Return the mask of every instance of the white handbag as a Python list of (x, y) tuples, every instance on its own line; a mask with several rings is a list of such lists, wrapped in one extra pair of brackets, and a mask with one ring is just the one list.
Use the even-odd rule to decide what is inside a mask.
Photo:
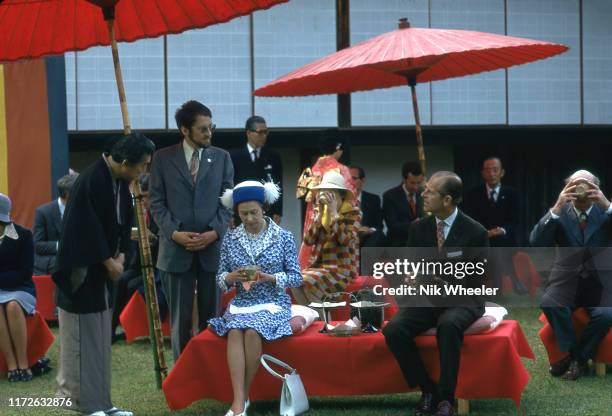
[[(307, 395), (300, 377), (295, 370), (287, 364), (280, 360), (267, 354), (263, 354), (260, 359), (261, 364), (270, 374), (282, 380), (283, 382), (280, 401), (280, 416), (295, 416), (307, 411), (309, 407)], [(266, 360), (286, 369), (290, 372), (282, 375), (272, 369), (268, 364)]]

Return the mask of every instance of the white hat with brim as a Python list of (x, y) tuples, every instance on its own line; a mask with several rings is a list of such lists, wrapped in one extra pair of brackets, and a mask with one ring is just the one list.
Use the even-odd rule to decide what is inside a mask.
[(313, 187), (312, 189), (321, 190), (330, 189), (343, 190), (348, 192), (352, 194), (352, 192), (346, 187), (346, 183), (344, 177), (338, 172), (333, 170), (325, 173), (320, 184)]

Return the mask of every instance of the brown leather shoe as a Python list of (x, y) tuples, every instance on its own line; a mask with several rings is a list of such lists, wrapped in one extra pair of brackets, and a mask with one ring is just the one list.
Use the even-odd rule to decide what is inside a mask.
[(571, 361), (572, 361), (571, 356), (569, 356), (569, 355), (564, 358), (550, 365), (549, 372), (553, 377), (559, 377), (565, 374), (567, 371), (570, 365)]
[(455, 415), (453, 405), (448, 401), (444, 400), (439, 403), (437, 409), (437, 413), (436, 411), (435, 416), (451, 416)]
[(570, 364), (568, 369), (562, 377), (563, 380), (574, 381), (576, 380), (586, 373), (588, 367), (586, 363), (581, 365), (578, 361), (572, 360)]

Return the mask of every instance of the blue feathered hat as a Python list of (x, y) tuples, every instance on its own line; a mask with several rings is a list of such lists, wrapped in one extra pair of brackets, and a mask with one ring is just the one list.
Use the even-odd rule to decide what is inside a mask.
[(220, 198), (222, 203), (226, 208), (231, 209), (239, 203), (249, 201), (257, 201), (263, 204), (272, 204), (277, 201), (280, 195), (280, 190), (277, 184), (270, 182), (261, 182), (249, 180), (250, 181), (244, 181), (238, 184), (232, 189), (227, 189)]

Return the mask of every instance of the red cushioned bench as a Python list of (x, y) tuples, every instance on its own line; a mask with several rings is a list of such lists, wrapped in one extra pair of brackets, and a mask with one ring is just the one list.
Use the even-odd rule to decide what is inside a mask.
[[(560, 360), (568, 354), (560, 351), (554, 332), (545, 315), (541, 313), (539, 320), (545, 325), (540, 330), (538, 334), (545, 347), (551, 364)], [(610, 331), (600, 344), (596, 353), (593, 359), (596, 369), (597, 376), (604, 377), (606, 373), (606, 364), (612, 363), (612, 331)], [(575, 311), (572, 316), (573, 323), (579, 336), (586, 326), (590, 318), (584, 309), (580, 308)]]
[[(35, 364), (38, 360), (44, 356), (53, 343), (55, 339), (47, 324), (40, 313), (36, 312), (33, 316), (26, 316), (27, 334), (27, 350), (28, 364), (30, 367)], [(0, 351), (0, 373), (4, 373), (8, 371), (8, 369), (3, 355)]]
[[(366, 334), (348, 338), (332, 337), (318, 332), (323, 323), (317, 321), (303, 333), (264, 344), (264, 352), (283, 360), (295, 368), (301, 376), (309, 396), (342, 396), (399, 393), (409, 391), (396, 361), (388, 349), (382, 333)], [(530, 379), (520, 357), (535, 358), (518, 322), (504, 320), (496, 330), (488, 334), (466, 336), (462, 351), (461, 365), (456, 393), (462, 414), (466, 414), (469, 408), (467, 400), (479, 398), (510, 398), (519, 408), (522, 392)], [(163, 384), (163, 389), (169, 408), (173, 410), (183, 409), (199, 399), (213, 399), (231, 403), (232, 391), (226, 360), (226, 338), (220, 337), (210, 330), (205, 330), (190, 341)], [(257, 372), (250, 394), (252, 400), (279, 399), (281, 383), (261, 368)], [(416, 341), (429, 372), (435, 379), (439, 379), (439, 360), (435, 336), (419, 336)]]
[(49, 275), (35, 275), (32, 277), (36, 290), (36, 309), (46, 321), (57, 321), (56, 308), (54, 297), (55, 284)]

